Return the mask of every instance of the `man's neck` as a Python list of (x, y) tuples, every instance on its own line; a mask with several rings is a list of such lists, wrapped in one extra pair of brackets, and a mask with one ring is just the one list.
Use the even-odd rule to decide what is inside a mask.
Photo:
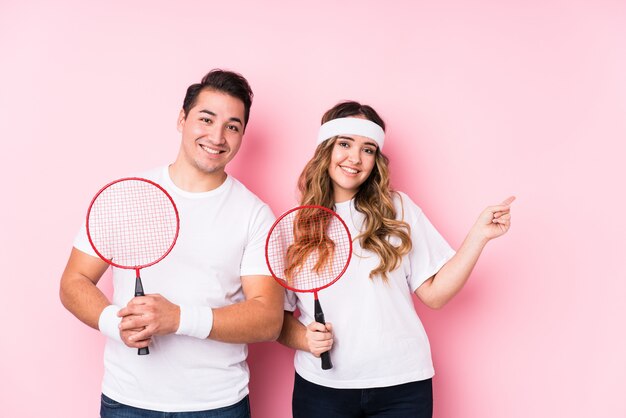
[(180, 164), (178, 160), (168, 167), (169, 176), (173, 183), (179, 188), (185, 191), (195, 193), (205, 192), (213, 190), (217, 188), (223, 184), (227, 177), (227, 174), (222, 170), (211, 173), (205, 173), (193, 167), (186, 165)]

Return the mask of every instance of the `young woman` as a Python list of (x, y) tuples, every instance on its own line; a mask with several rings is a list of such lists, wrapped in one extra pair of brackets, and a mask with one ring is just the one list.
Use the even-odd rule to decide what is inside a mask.
[[(487, 242), (506, 233), (510, 225), (510, 206), (514, 197), (483, 211), (456, 253), (431, 224), (419, 207), (407, 195), (390, 189), (388, 160), (383, 153), (385, 123), (370, 106), (351, 101), (338, 104), (324, 114), (315, 153), (302, 172), (298, 183), (302, 205), (321, 205), (335, 210), (347, 224), (353, 237), (353, 257), (343, 277), (319, 295), (328, 324), (323, 325), (314, 321), (313, 294), (288, 292), (283, 327), (279, 342), (297, 350), (295, 358), (296, 374), (293, 395), (293, 418), (376, 417), (432, 417), (432, 378), (434, 374), (428, 339), (413, 306), (411, 292), (430, 308), (441, 308), (463, 287)], [(333, 369), (321, 370), (319, 355), (331, 349)], [(298, 319), (293, 316), (296, 307), (302, 312)]]

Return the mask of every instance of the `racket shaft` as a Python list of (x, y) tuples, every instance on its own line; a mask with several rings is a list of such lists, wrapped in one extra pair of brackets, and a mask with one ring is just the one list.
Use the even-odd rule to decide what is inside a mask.
[[(315, 299), (314, 314), (316, 322), (320, 323), (325, 325), (325, 321), (324, 314), (318, 299)], [(325, 370), (331, 369), (333, 367), (329, 351), (327, 351), (321, 354), (321, 359), (322, 369)]]
[[(141, 280), (138, 269), (137, 272), (136, 278), (135, 293), (135, 297), (140, 296), (145, 296)], [(149, 351), (148, 347), (138, 348), (138, 355), (145, 355), (149, 354)]]

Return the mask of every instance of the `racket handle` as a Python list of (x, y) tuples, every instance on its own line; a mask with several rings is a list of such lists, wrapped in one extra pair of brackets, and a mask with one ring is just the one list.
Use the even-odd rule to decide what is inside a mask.
[(145, 296), (145, 295), (140, 277), (138, 273), (136, 277), (135, 293), (135, 297), (140, 296)]
[[(320, 323), (325, 325), (325, 321), (324, 314), (318, 299), (314, 299), (314, 314), (316, 322)], [(331, 360), (329, 351), (325, 351), (327, 352), (322, 353), (320, 357), (321, 357), (322, 370), (327, 370), (332, 369), (333, 365)]]
[(321, 354), (321, 358), (322, 368), (324, 370), (328, 370), (333, 368), (333, 365), (331, 360), (329, 351), (328, 351)]
[[(136, 280), (135, 293), (135, 297), (140, 296), (145, 296), (139, 272), (137, 269)], [(138, 348), (138, 355), (148, 355), (149, 353), (149, 349), (148, 347)]]

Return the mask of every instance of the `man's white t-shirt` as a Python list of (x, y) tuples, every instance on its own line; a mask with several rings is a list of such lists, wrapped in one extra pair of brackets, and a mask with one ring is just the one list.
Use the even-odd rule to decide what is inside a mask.
[[(423, 326), (414, 308), (412, 294), (423, 282), (434, 274), (456, 253), (432, 225), (419, 207), (404, 194), (400, 192), (394, 199), (398, 219), (404, 219), (411, 227), (412, 251), (403, 257), (401, 266), (388, 274), (387, 283), (379, 275), (370, 280), (369, 273), (379, 265), (379, 258), (375, 253), (362, 249), (359, 240), (355, 240), (362, 229), (364, 215), (356, 210), (353, 201), (336, 204), (335, 210), (346, 223), (353, 238), (353, 255), (347, 270), (341, 278), (331, 286), (320, 291), (318, 297), (327, 321), (333, 324), (334, 344), (330, 353), (334, 368), (327, 370), (321, 370), (320, 359), (305, 351), (295, 351), (295, 371), (305, 379), (316, 384), (334, 388), (366, 388), (391, 386), (431, 378), (434, 374), (429, 342)], [(305, 326), (314, 321), (314, 294), (287, 292), (285, 310), (294, 311), (297, 306), (301, 313), (299, 320)]]
[[(270, 208), (238, 181), (230, 176), (217, 189), (202, 193), (190, 193), (177, 188), (169, 177), (168, 168), (164, 167), (140, 175), (161, 185), (172, 197), (177, 206), (180, 219), (180, 229), (177, 241), (170, 254), (158, 263), (140, 270), (145, 294), (160, 294), (175, 304), (217, 308), (244, 301), (240, 276), (267, 275), (267, 280), (273, 280), (265, 263), (264, 246), (267, 233), (275, 218)], [(248, 393), (249, 370), (246, 363), (247, 346), (172, 334), (152, 337), (149, 355), (139, 356), (136, 350), (110, 338), (106, 342), (104, 357), (105, 370), (102, 387), (103, 393), (116, 401), (139, 408), (171, 412), (208, 410), (231, 405), (243, 399)], [(134, 297), (135, 271), (113, 268), (114, 291), (112, 304), (123, 308)], [(74, 241), (74, 247), (93, 256), (97, 256), (90, 245), (83, 227)]]

